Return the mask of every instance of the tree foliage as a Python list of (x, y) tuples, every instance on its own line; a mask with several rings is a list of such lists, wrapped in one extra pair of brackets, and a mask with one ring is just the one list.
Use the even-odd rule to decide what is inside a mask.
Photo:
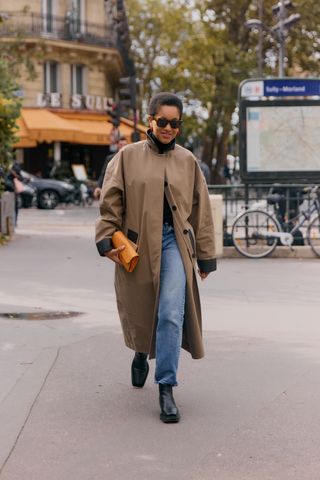
[[(277, 21), (272, 12), (272, 7), (277, 0), (169, 0), (161, 2), (153, 0), (126, 0), (132, 43), (132, 50), (140, 83), (141, 110), (145, 111), (145, 106), (153, 93), (160, 90), (168, 90), (180, 93), (186, 106), (183, 141), (196, 143), (200, 141), (203, 146), (203, 159), (211, 166), (212, 157), (217, 158), (211, 180), (218, 183), (221, 179), (221, 172), (230, 144), (230, 132), (237, 129), (233, 124), (234, 113), (237, 103), (237, 92), (239, 84), (243, 79), (257, 76), (257, 32), (251, 31), (246, 27), (246, 21), (251, 18), (256, 18), (261, 13), (264, 26), (263, 41), (264, 75), (277, 76), (278, 40), (271, 28)], [(319, 50), (320, 34), (319, 29), (320, 3), (312, 0), (296, 0), (294, 13), (301, 13), (301, 20), (287, 33), (286, 46), (287, 59), (286, 74), (291, 76), (320, 75)], [(259, 2), (262, 2), (262, 13), (258, 9)]]
[[(16, 121), (20, 115), (21, 101), (19, 97), (17, 97), (16, 92), (18, 90), (18, 86), (12, 76), (7, 62), (1, 59), (0, 62), (0, 165), (4, 173), (7, 170), (11, 160), (12, 145), (18, 141), (18, 139), (15, 134), (16, 130)], [(0, 193), (3, 188), (3, 184), (0, 183)]]
[[(4, 173), (7, 170), (12, 157), (12, 146), (19, 140), (15, 133), (17, 131), (16, 122), (20, 115), (21, 103), (18, 93), (20, 88), (19, 79), (23, 77), (32, 80), (36, 78), (35, 64), (38, 60), (42, 59), (45, 51), (45, 45), (43, 41), (36, 43), (27, 43), (25, 40), (25, 33), (22, 28), (17, 28), (5, 14), (0, 14), (0, 35), (6, 40), (0, 41), (0, 147), (0, 165)], [(0, 193), (3, 188), (3, 184), (0, 179)]]

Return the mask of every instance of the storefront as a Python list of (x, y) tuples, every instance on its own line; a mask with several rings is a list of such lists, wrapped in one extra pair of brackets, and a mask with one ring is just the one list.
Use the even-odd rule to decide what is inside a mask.
[[(54, 171), (56, 175), (67, 176), (72, 174), (71, 164), (83, 164), (90, 178), (94, 179), (98, 178), (106, 156), (112, 152), (112, 146), (119, 135), (124, 135), (130, 144), (134, 129), (133, 122), (122, 117), (118, 129), (113, 126), (109, 117), (106, 113), (60, 109), (38, 108), (22, 108), (21, 115), (17, 123), (19, 130), (17, 134), (20, 139), (15, 146), (18, 159), (22, 162), (25, 170), (43, 177), (49, 177)], [(143, 139), (146, 130), (144, 126), (138, 125), (137, 129)]]

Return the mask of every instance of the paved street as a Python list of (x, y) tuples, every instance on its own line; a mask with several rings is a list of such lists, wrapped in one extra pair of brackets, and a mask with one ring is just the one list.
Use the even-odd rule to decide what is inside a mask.
[(218, 271), (201, 284), (206, 354), (204, 360), (194, 361), (184, 351), (181, 356), (180, 383), (175, 395), (182, 417), (180, 424), (166, 425), (160, 422), (156, 387), (153, 383), (154, 361), (144, 390), (130, 387), (130, 367), (132, 352), (124, 347), (117, 314), (113, 286), (113, 264), (98, 256), (94, 243), (94, 221), (98, 211), (93, 207), (69, 207), (51, 211), (21, 210), (18, 230), (12, 242), (0, 248), (0, 313), (38, 313), (52, 311), (75, 311), (83, 314), (71, 318), (47, 320), (0, 319), (0, 480), (150, 480), (320, 480), (320, 336), (319, 293), (320, 259), (275, 259), (251, 260), (239, 258), (220, 260)]

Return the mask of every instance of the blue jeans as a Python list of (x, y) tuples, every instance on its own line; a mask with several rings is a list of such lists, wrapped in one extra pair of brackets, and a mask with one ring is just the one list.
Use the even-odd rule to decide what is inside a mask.
[(177, 372), (182, 339), (182, 335), (185, 305), (185, 299), (186, 277), (182, 260), (176, 241), (173, 227), (168, 224), (164, 224), (163, 228), (162, 247), (158, 317), (158, 321), (156, 333), (156, 358), (155, 383), (167, 384), (177, 386)]

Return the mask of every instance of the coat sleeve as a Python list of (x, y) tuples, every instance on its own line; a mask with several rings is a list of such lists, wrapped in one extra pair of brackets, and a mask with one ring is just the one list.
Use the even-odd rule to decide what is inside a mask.
[(123, 155), (120, 151), (110, 162), (107, 167), (100, 198), (100, 215), (96, 222), (96, 244), (98, 251), (102, 257), (105, 253), (113, 248), (112, 241), (112, 236), (115, 231), (121, 230), (125, 206), (125, 192), (124, 185), (123, 162)]
[(216, 254), (215, 245), (214, 228), (211, 208), (207, 185), (204, 177), (196, 160), (195, 169), (195, 173), (192, 210), (189, 221), (193, 228), (195, 234), (196, 254), (199, 271), (207, 273), (216, 270)]

